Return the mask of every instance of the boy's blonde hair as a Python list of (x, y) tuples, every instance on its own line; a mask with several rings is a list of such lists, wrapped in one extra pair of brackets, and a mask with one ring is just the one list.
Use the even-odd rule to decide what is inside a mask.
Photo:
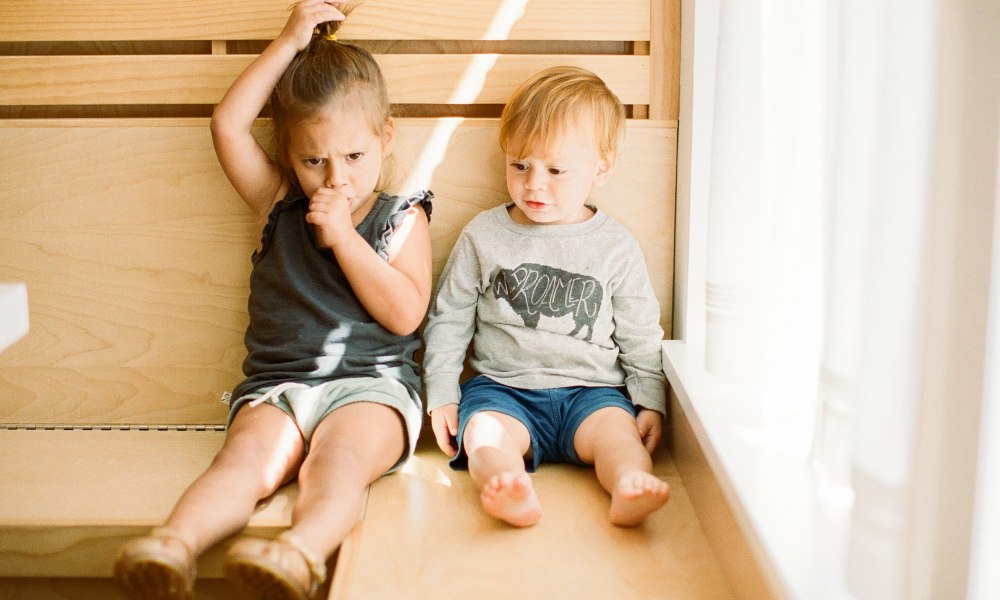
[[(314, 115), (332, 102), (342, 102), (352, 93), (358, 94), (373, 133), (382, 139), (391, 125), (391, 107), (386, 86), (379, 66), (368, 51), (357, 46), (336, 41), (335, 34), (342, 22), (332, 21), (318, 26), (309, 45), (296, 55), (279, 80), (271, 94), (270, 101), (274, 133), (275, 159), (283, 175), (291, 182), (298, 182), (288, 158), (290, 123)], [(390, 155), (385, 161), (375, 191), (383, 191), (391, 185), (392, 163)], [(339, 9), (346, 15), (361, 2), (354, 0)]]
[(561, 128), (571, 124), (584, 113), (593, 119), (595, 138), (601, 157), (615, 158), (623, 135), (626, 115), (624, 107), (618, 98), (597, 75), (583, 68), (560, 66), (541, 71), (519, 86), (505, 105), (501, 117), (499, 139), (501, 149), (509, 156), (524, 156), (527, 148), (541, 148), (547, 152), (552, 138)]

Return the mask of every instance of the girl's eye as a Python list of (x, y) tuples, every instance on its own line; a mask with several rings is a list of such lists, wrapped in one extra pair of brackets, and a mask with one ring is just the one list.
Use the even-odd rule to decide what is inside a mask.
[(523, 163), (515, 162), (510, 163), (510, 167), (516, 171), (521, 172), (522, 172), (527, 170), (527, 166)]
[(356, 161), (361, 159), (364, 153), (358, 152), (354, 153), (352, 153), (347, 155), (347, 159), (350, 161)]
[(321, 158), (308, 158), (303, 161), (309, 166), (321, 166), (325, 161)]
[(563, 174), (566, 170), (558, 168), (552, 167), (548, 169), (548, 171), (551, 175), (559, 175)]

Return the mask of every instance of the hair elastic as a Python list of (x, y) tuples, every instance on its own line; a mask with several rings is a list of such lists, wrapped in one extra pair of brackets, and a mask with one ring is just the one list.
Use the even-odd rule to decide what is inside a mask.
[(314, 28), (314, 35), (322, 35), (323, 39), (330, 41), (337, 41), (336, 34), (332, 32), (325, 35), (323, 35), (319, 27)]

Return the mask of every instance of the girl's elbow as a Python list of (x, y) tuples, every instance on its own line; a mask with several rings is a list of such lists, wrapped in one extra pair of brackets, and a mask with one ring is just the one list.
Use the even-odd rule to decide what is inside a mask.
[(405, 313), (397, 313), (394, 318), (384, 325), (391, 333), (402, 336), (407, 336), (416, 332), (422, 323), (425, 315), (425, 311), (413, 311)]

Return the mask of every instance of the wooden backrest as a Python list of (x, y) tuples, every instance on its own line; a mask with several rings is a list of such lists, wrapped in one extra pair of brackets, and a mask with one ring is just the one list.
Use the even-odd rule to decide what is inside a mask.
[[(30, 334), (0, 355), (0, 424), (210, 425), (224, 423), (226, 411), (217, 399), (240, 379), (249, 261), (255, 234), (245, 208), (217, 166), (206, 117), (231, 81), (285, 22), (288, 3), (253, 0), (202, 3), (174, 0), (154, 3), (69, 0), (55, 10), (30, 0), (5, 0), (0, 21), (0, 281), (24, 281), (29, 286)], [(408, 187), (430, 187), (437, 195), (431, 228), (437, 277), (460, 230), (475, 213), (504, 201), (503, 161), (496, 140), (498, 111), (514, 87), (537, 70), (554, 64), (579, 64), (603, 76), (631, 110), (625, 149), (612, 182), (596, 191), (594, 201), (630, 227), (642, 244), (669, 332), (672, 271), (676, 81), (670, 56), (674, 43), (656, 14), (676, 14), (656, 1), (629, 1), (613, 6), (557, 0), (481, 0), (369, 1), (359, 7), (338, 36), (369, 45), (382, 65), (400, 116), (396, 150)]]

